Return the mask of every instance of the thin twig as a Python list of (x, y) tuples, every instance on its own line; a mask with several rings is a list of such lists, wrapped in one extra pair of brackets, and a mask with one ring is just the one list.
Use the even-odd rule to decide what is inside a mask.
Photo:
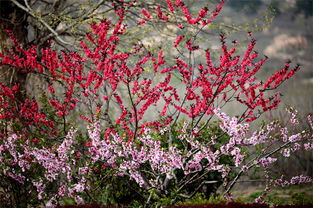
[[(248, 162), (247, 164), (252, 163), (252, 164), (247, 167), (247, 169), (249, 169), (255, 165), (257, 165), (253, 163), (256, 159), (257, 159), (261, 157), (268, 157), (274, 154), (280, 150), (284, 147), (290, 144), (292, 142), (288, 142), (284, 144), (270, 152), (264, 155), (263, 156), (259, 155)], [(236, 176), (228, 187), (224, 193), (225, 194), (226, 194), (230, 191), (237, 181), (241, 175), (244, 171), (242, 169)]]
[(62, 39), (56, 31), (46, 22), (41, 18), (41, 16), (35, 14), (35, 13), (31, 8), (27, 8), (15, 0), (11, 0), (15, 5), (25, 11), (29, 14), (35, 18), (37, 18), (48, 30), (54, 34), (57, 39), (58, 40), (62, 43), (68, 45), (72, 45), (72, 44)]

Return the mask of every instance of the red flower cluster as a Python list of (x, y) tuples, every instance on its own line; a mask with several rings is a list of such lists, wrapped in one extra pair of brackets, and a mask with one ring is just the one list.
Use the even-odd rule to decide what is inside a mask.
[[(38, 105), (37, 101), (33, 100), (25, 99), (23, 103), (20, 102), (18, 98), (19, 94), (19, 86), (14, 84), (11, 88), (7, 87), (0, 83), (0, 120), (5, 121), (16, 120), (20, 121), (23, 125), (28, 126), (32, 126), (37, 127), (41, 129), (41, 133), (46, 134), (56, 134), (54, 122), (48, 119), (45, 113), (41, 112)], [(6, 136), (8, 132), (0, 132), (2, 136)], [(23, 131), (31, 130), (31, 128), (27, 128)], [(40, 128), (44, 126), (46, 128)]]
[[(193, 119), (197, 118), (197, 125), (204, 116), (212, 114), (212, 109), (222, 106), (231, 101), (236, 101), (245, 105), (248, 110), (240, 117), (252, 122), (256, 117), (255, 112), (271, 110), (276, 107), (280, 101), (279, 94), (270, 95), (266, 92), (276, 88), (284, 81), (292, 76), (299, 69), (299, 65), (289, 71), (290, 64), (286, 63), (284, 68), (269, 78), (265, 83), (256, 81), (255, 75), (261, 68), (268, 58), (257, 61), (258, 53), (254, 51), (256, 41), (252, 39), (243, 57), (235, 55), (236, 48), (228, 49), (225, 36), (221, 34), (221, 55), (219, 59), (219, 63), (214, 65), (209, 50), (205, 51), (206, 64), (191, 64), (191, 62), (180, 57), (176, 58), (175, 64), (167, 63), (161, 49), (156, 56), (149, 51), (145, 52), (137, 46), (128, 52), (120, 52), (120, 41), (127, 27), (124, 23), (126, 3), (113, 5), (118, 18), (115, 24), (105, 18), (101, 23), (90, 25), (92, 33), (86, 35), (86, 40), (80, 42), (84, 54), (60, 52), (47, 48), (41, 49), (41, 57), (37, 53), (38, 49), (34, 47), (24, 50), (18, 44), (11, 33), (9, 33), (15, 47), (7, 54), (0, 54), (1, 64), (13, 66), (28, 73), (32, 72), (46, 76), (49, 81), (47, 86), (51, 96), (49, 103), (56, 111), (57, 116), (64, 118), (80, 104), (86, 104), (90, 114), (82, 113), (81, 118), (89, 122), (93, 120), (94, 116), (106, 112), (104, 119), (109, 123), (110, 127), (121, 126), (131, 139), (141, 133), (143, 128), (147, 126), (153, 126), (157, 129), (171, 121), (173, 116), (184, 114)], [(0, 108), (7, 109), (1, 112), (0, 119), (12, 118), (18, 116), (25, 124), (36, 125), (42, 124), (54, 128), (53, 122), (47, 120), (45, 114), (41, 112), (35, 100), (28, 100), (16, 107), (10, 102), (15, 102), (15, 96), (18, 91), (17, 85), (10, 88), (0, 85)], [(197, 18), (193, 18), (182, 1), (175, 1), (175, 6), (170, 0), (166, 0), (170, 12), (174, 12), (177, 6), (183, 12), (188, 24), (197, 24), (201, 21), (204, 25), (212, 21), (219, 13), (225, 1), (221, 0), (209, 19), (207, 18), (208, 8), (202, 8), (198, 13)], [(147, 121), (143, 121), (146, 112), (154, 106), (161, 106), (159, 113), (163, 118)], [(172, 76), (180, 75), (185, 93), (184, 95), (179, 94), (177, 88), (172, 85)], [(186, 40), (187, 52), (192, 53), (196, 50), (201, 51), (200, 47), (194, 44), (192, 40)], [(160, 5), (156, 9), (158, 18), (167, 22), (170, 18), (162, 12)], [(153, 76), (161, 74), (158, 83), (154, 82), (153, 78), (146, 76), (147, 68), (151, 68)], [(153, 16), (145, 9), (141, 9), (145, 21), (151, 20)], [(185, 36), (178, 35), (173, 47), (177, 48)], [(114, 108), (117, 113), (113, 118), (108, 118), (108, 111)], [(55, 88), (63, 86), (64, 95), (56, 92)], [(121, 92), (126, 90), (126, 96)], [(6, 96), (10, 99), (2, 99)], [(107, 108), (102, 112), (101, 108)], [(86, 42), (91, 41), (91, 45)]]

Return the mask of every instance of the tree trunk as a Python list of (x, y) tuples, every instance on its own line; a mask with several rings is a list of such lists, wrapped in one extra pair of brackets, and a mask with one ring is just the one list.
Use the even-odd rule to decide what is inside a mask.
[[(8, 50), (12, 45), (12, 44), (7, 35), (6, 30), (11, 30), (20, 44), (24, 46), (27, 45), (27, 14), (22, 10), (15, 6), (12, 2), (8, 1), (0, 1), (0, 52), (4, 52)], [(12, 85), (14, 83), (19, 83), (22, 89), (25, 89), (26, 79), (26, 74), (19, 71), (11, 67), (7, 66), (0, 66), (0, 82), (8, 86)]]
[[(4, 0), (0, 0), (0, 52), (5, 53), (12, 47), (12, 43), (9, 38), (6, 31), (8, 30), (12, 31), (15, 37), (19, 43), (23, 46), (27, 46), (27, 14), (22, 10), (16, 7), (12, 2)], [(0, 66), (0, 83), (6, 86), (11, 86), (16, 83), (20, 84), (21, 93), (18, 94), (16, 98), (17, 98), (19, 102), (23, 102), (25, 98), (26, 80), (27, 74), (21, 72), (21, 71), (9, 66)], [(14, 204), (13, 206), (21, 208), (27, 208), (28, 198), (27, 200), (28, 195), (25, 191), (24, 187), (17, 182), (13, 180), (7, 180), (6, 182), (0, 181), (0, 186), (7, 186), (10, 182), (10, 186), (8, 187), (14, 196)], [(10, 123), (6, 123), (7, 121), (0, 121), (0, 133), (3, 133), (10, 129)]]

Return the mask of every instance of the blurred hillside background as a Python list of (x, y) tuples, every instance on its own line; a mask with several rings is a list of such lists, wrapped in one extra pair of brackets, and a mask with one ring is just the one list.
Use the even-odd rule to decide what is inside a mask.
[[(283, 94), (281, 108), (285, 105), (291, 105), (297, 108), (302, 115), (313, 112), (313, 22), (313, 0), (230, 0), (226, 5), (221, 15), (225, 24), (232, 24), (246, 26), (244, 25), (259, 21), (265, 14), (269, 18), (273, 17), (272, 22), (264, 26), (263, 30), (253, 32), (254, 36), (257, 41), (256, 47), (258, 52), (262, 53), (270, 58), (260, 75), (262, 77), (274, 72), (282, 67), (284, 62), (288, 60), (292, 60), (292, 65), (301, 64), (301, 69), (296, 76), (284, 84), (280, 90)], [(276, 117), (280, 116), (279, 112), (273, 112)], [(240, 32), (234, 34), (240, 37)]]

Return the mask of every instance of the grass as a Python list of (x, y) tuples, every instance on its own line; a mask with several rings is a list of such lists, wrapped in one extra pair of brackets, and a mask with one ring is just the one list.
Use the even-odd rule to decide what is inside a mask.
[[(312, 183), (307, 185), (295, 185), (287, 187), (281, 188), (275, 188), (270, 191), (265, 197), (264, 202), (272, 207), (275, 205), (304, 205), (313, 204), (313, 187)], [(233, 192), (233, 197), (234, 201), (245, 204), (249, 204), (254, 203), (256, 198), (260, 196), (264, 191), (259, 187), (242, 187), (242, 189), (238, 189)], [(177, 205), (192, 205), (215, 204), (226, 203), (226, 200), (222, 195), (212, 196), (208, 199), (205, 199), (202, 194), (197, 194), (192, 198), (183, 202), (177, 203)]]
[[(265, 202), (271, 205), (296, 205), (313, 204), (313, 186), (311, 185), (293, 185), (295, 186), (291, 186), (283, 188), (277, 188), (273, 189), (270, 193), (266, 195), (265, 199)], [(236, 191), (232, 194), (234, 194), (235, 201), (241, 202), (244, 203), (250, 203), (254, 202), (255, 199), (263, 193), (263, 191), (258, 189), (254, 190), (250, 188), (250, 189), (240, 191)]]

